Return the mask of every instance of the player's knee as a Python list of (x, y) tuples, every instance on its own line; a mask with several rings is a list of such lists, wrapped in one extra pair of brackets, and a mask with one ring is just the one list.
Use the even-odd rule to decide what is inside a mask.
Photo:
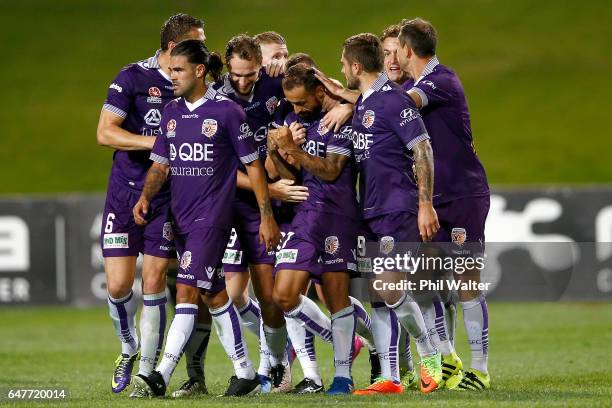
[(275, 288), (272, 295), (272, 299), (275, 304), (284, 312), (288, 312), (294, 308), (297, 304), (297, 299), (291, 294), (284, 291), (278, 290)]
[(131, 292), (132, 288), (132, 282), (123, 281), (119, 279), (114, 279), (107, 282), (107, 289), (109, 296), (115, 299), (119, 299), (125, 297)]
[(157, 274), (155, 275), (151, 275), (144, 279), (143, 280), (143, 293), (148, 294), (161, 293), (159, 292), (165, 291), (166, 283), (166, 274)]

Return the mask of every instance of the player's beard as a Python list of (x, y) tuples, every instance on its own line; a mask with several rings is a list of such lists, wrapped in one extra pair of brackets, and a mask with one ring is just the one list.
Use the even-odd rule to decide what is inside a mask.
[(318, 108), (318, 109), (300, 112), (298, 115), (301, 119), (307, 122), (310, 122), (317, 118), (321, 111), (321, 107)]
[(360, 79), (357, 77), (347, 77), (347, 88), (351, 90), (358, 90), (360, 86)]

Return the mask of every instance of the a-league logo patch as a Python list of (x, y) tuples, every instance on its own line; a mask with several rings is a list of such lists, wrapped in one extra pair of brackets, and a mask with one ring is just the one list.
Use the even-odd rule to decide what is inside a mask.
[(375, 115), (374, 111), (370, 110), (367, 110), (364, 114), (363, 116), (362, 123), (365, 128), (370, 128), (373, 124), (375, 120)]
[(192, 255), (190, 251), (185, 251), (182, 256), (181, 259), (180, 264), (180, 268), (186, 271), (190, 267), (192, 258)]
[(213, 135), (216, 134), (218, 127), (217, 121), (213, 119), (206, 119), (203, 121), (202, 128), (202, 134), (211, 139)]
[(339, 241), (337, 236), (328, 236), (325, 240), (325, 252), (329, 254), (333, 255), (337, 253), (339, 249)]
[(160, 89), (157, 87), (150, 87), (148, 91), (149, 95), (148, 99), (147, 97), (147, 102), (150, 103), (162, 103), (161, 94), (162, 96)]
[(171, 119), (167, 124), (167, 130), (166, 135), (168, 138), (173, 137), (175, 137), (175, 131), (177, 123), (176, 123), (175, 119)]
[(451, 239), (452, 243), (457, 244), (455, 245), (461, 246), (466, 242), (467, 236), (466, 229), (464, 228), (453, 228), (451, 232)]
[(172, 222), (165, 222), (163, 226), (162, 233), (163, 238), (167, 240), (168, 241), (172, 241), (174, 238), (172, 226)]
[(387, 255), (393, 251), (394, 247), (394, 238), (390, 236), (385, 236), (381, 238), (380, 243), (380, 252), (386, 255)]
[(273, 114), (275, 112), (279, 102), (277, 97), (273, 96), (267, 100), (265, 104), (269, 114)]

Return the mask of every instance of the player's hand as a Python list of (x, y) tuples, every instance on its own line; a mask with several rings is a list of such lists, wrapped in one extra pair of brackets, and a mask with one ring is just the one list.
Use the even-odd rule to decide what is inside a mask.
[(140, 198), (136, 204), (133, 209), (133, 214), (136, 225), (144, 225), (148, 223), (145, 219), (149, 209), (149, 202), (144, 197), (140, 197)]
[(273, 152), (278, 150), (278, 145), (275, 140), (275, 138), (270, 135), (270, 132), (272, 132), (275, 130), (269, 130), (268, 133), (267, 142), (267, 146), (268, 152)]
[(352, 116), (353, 112), (353, 104), (338, 104), (325, 115), (321, 122), (324, 126), (333, 131), (338, 132), (343, 124)]
[(268, 133), (268, 137), (273, 138), (278, 147), (286, 151), (290, 151), (292, 148), (296, 148), (297, 146), (293, 138), (292, 132), (289, 127), (283, 126)]
[(326, 89), (327, 94), (338, 99), (342, 99), (345, 91), (345, 87), (338, 81), (334, 79), (328, 77), (322, 72), (315, 68), (314, 70), (316, 79), (319, 79)]
[(304, 186), (296, 185), (294, 180), (286, 179), (281, 179), (269, 185), (269, 190), (271, 198), (277, 199), (285, 202), (298, 203), (306, 201), (309, 195), (308, 192), (308, 188)]
[(431, 241), (437, 232), (440, 228), (440, 226), (437, 215), (436, 211), (431, 203), (419, 203), (418, 218), (418, 224), (419, 232), (421, 236), (423, 242), (427, 242)]
[(271, 77), (276, 77), (282, 74), (284, 74), (285, 70), (285, 64), (281, 61), (277, 59), (272, 59), (269, 64), (265, 67), (266, 73)]
[(260, 225), (259, 234), (260, 243), (266, 244), (266, 249), (268, 252), (274, 250), (277, 246), (280, 240), (280, 231), (276, 222), (272, 214), (262, 216)]
[(306, 128), (301, 124), (296, 121), (297, 122), (294, 122), (289, 125), (289, 129), (291, 132), (294, 143), (299, 146), (305, 142), (306, 134)]

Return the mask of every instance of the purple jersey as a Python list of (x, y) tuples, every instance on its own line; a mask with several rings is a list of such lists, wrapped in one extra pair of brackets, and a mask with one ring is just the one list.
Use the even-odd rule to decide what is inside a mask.
[(363, 216), (366, 220), (384, 214), (407, 211), (417, 213), (417, 189), (414, 177), (411, 150), (416, 144), (429, 138), (414, 102), (398, 85), (388, 79), (387, 75), (382, 73), (370, 88), (358, 98), (352, 120), (354, 152), (360, 175), (359, 193)]
[[(353, 160), (348, 160), (337, 179), (332, 182), (324, 181), (302, 168), (302, 185), (308, 187), (309, 195), (308, 199), (297, 207), (299, 211), (307, 210), (337, 214), (354, 219), (358, 218), (356, 196), (356, 172)], [(325, 113), (320, 114), (317, 119), (307, 123), (296, 114), (292, 112), (285, 118), (285, 124), (289, 125), (296, 121), (304, 126), (306, 133), (305, 141), (300, 147), (307, 153), (314, 156), (324, 158), (330, 153), (342, 155), (352, 158), (353, 154), (353, 144), (351, 138), (352, 129), (350, 123), (343, 126), (338, 133), (329, 130), (320, 122)]]
[(427, 64), (421, 77), (416, 81), (409, 79), (402, 86), (406, 91), (413, 90), (420, 95), (423, 105), (420, 111), (424, 122), (430, 136), (434, 155), (435, 180), (434, 193), (434, 206), (466, 197), (484, 196), (489, 195), (489, 189), (485, 171), (474, 149), (469, 113), (467, 103), (462, 85), (458, 77), (453, 71), (439, 63), (437, 57), (433, 57)]
[(182, 97), (171, 101), (164, 109), (161, 123), (162, 135), (158, 137), (151, 153), (151, 160), (170, 166), (171, 194), (172, 211), (177, 232), (186, 233), (195, 228), (208, 227), (216, 227), (229, 230), (232, 223), (232, 204), (235, 194), (238, 163), (251, 163), (259, 158), (253, 142), (252, 133), (244, 133), (246, 117), (243, 110), (233, 102), (220, 95), (211, 87), (203, 98), (193, 103), (188, 103)]
[[(169, 77), (161, 68), (157, 60), (160, 50), (153, 57), (127, 66), (123, 68), (109, 87), (107, 97), (102, 108), (123, 118), (122, 128), (132, 133), (147, 136), (156, 136), (160, 134), (161, 111), (164, 105), (174, 98), (172, 84)], [(142, 190), (146, 174), (151, 164), (148, 151), (124, 151), (118, 150), (114, 152), (110, 183), (128, 187), (138, 191)], [(165, 185), (162, 191), (167, 192), (169, 186)]]
[(282, 77), (273, 78), (267, 75), (262, 67), (260, 71), (260, 76), (255, 84), (250, 96), (246, 100), (237, 94), (231, 84), (227, 74), (213, 86), (219, 94), (224, 96), (233, 101), (242, 107), (246, 114), (249, 131), (253, 134), (256, 147), (259, 153), (260, 160), (264, 161), (267, 155), (267, 134), (269, 126), (273, 122), (275, 113), (280, 101), (284, 96), (281, 83)]

